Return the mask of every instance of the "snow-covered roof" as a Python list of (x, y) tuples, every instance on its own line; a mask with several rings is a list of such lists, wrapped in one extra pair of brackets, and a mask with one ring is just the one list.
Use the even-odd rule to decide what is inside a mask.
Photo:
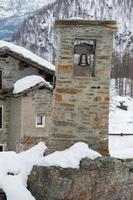
[(68, 18), (63, 19), (66, 20), (87, 20), (82, 17), (70, 17)]
[(44, 86), (52, 90), (53, 88), (53, 86), (42, 78), (42, 77), (35, 75), (30, 75), (32, 76), (27, 76), (17, 81), (16, 82), (14, 85), (13, 94), (17, 94), (22, 93), (22, 92), (34, 87), (35, 86), (41, 83), (43, 84), (40, 86)]
[(42, 69), (50, 71), (54, 73), (55, 69), (55, 66), (53, 64), (46, 60), (40, 57), (28, 50), (23, 47), (16, 45), (12, 43), (0, 40), (0, 48), (1, 50), (5, 50), (6, 52), (10, 54), (10, 53), (14, 53), (18, 55), (19, 57), (24, 58), (25, 58), (25, 61), (29, 62), (28, 61), (32, 62), (33, 66), (35, 64), (41, 67), (42, 67)]

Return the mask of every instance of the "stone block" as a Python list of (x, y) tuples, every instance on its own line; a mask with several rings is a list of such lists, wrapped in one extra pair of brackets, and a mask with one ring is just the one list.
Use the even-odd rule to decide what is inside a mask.
[(0, 200), (7, 200), (5, 193), (4, 194), (3, 190), (0, 189)]
[(133, 177), (131, 174), (130, 169), (132, 165), (132, 161), (124, 161), (118, 160), (114, 158), (108, 157), (102, 157), (95, 160), (85, 159), (81, 161), (79, 169), (65, 169), (54, 167), (34, 167), (28, 181), (28, 187), (34, 196), (38, 200), (70, 200), (133, 200)]
[(62, 102), (62, 95), (58, 93), (55, 93), (55, 101), (58, 103)]
[(66, 65), (59, 65), (58, 68), (58, 73), (68, 73), (72, 72), (72, 66)]

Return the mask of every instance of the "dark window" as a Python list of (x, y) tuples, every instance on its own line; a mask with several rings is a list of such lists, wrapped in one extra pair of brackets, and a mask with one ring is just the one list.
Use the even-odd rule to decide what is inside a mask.
[(0, 151), (1, 153), (4, 149), (4, 148), (1, 144), (0, 146)]
[(85, 41), (81, 41), (77, 40), (79, 41), (75, 41), (74, 46), (74, 75), (77, 76), (87, 76), (94, 77), (95, 75), (95, 54), (96, 42), (95, 40)]
[(2, 89), (2, 70), (0, 70), (0, 89)]
[(53, 76), (47, 75), (46, 74), (45, 79), (46, 81), (52, 83), (53, 83)]
[(1, 106), (0, 109), (0, 130), (2, 127), (2, 120), (3, 122), (2, 117), (2, 110), (3, 110)]
[(56, 85), (56, 77), (54, 75), (53, 80), (53, 89), (55, 89)]

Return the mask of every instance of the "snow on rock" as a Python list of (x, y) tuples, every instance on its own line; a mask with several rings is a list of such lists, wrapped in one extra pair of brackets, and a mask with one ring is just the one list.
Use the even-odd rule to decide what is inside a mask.
[(27, 189), (27, 179), (34, 165), (49, 166), (60, 166), (64, 168), (79, 168), (79, 164), (81, 159), (86, 157), (92, 159), (97, 159), (95, 158), (100, 157), (102, 156), (98, 153), (88, 148), (88, 145), (82, 142), (75, 143), (75, 144), (70, 147), (70, 148), (60, 152), (56, 151), (56, 152), (44, 157), (43, 156), (44, 153), (47, 148), (43, 142), (40, 142), (39, 144), (32, 148), (24, 152), (22, 152), (18, 154), (14, 152), (0, 153), (0, 188), (6, 193), (7, 199), (8, 200), (35, 200), (35, 199), (32, 195)]
[(27, 76), (15, 82), (17, 83), (14, 84), (14, 88), (13, 93), (16, 94), (20, 93), (30, 88), (35, 86), (40, 83), (42, 83), (47, 87), (51, 89), (53, 88), (51, 84), (46, 81), (41, 77), (36, 75), (29, 75), (31, 76)]
[(68, 18), (64, 18), (64, 20), (69, 20), (67, 21), (73, 20), (71, 21), (76, 20), (74, 21), (79, 20), (84, 20), (82, 21), (87, 20), (82, 17), (68, 17), (70, 18), (66, 17)]
[(57, 151), (40, 159), (39, 163), (37, 164), (40, 166), (59, 166), (63, 168), (79, 168), (79, 166), (81, 159), (85, 158), (89, 158), (93, 160), (99, 157), (101, 157), (101, 155), (97, 152), (90, 149), (89, 150), (88, 144), (86, 144), (82, 142), (77, 142), (79, 143), (76, 143), (69, 148), (63, 151)]
[(0, 49), (7, 50), (9, 50), (22, 56), (23, 57), (28, 59), (48, 69), (52, 71), (55, 71), (55, 66), (51, 63), (40, 57), (28, 50), (23, 47), (16, 45), (12, 43), (0, 40)]
[(27, 182), (28, 175), (29, 175), (31, 171), (33, 166), (37, 164), (39, 159), (43, 156), (43, 154), (47, 148), (43, 142), (40, 142), (39, 144), (29, 150), (18, 154), (11, 152), (4, 153), (0, 153), (0, 188), (6, 193), (7, 199), (8, 200), (35, 200), (35, 199), (27, 189), (26, 186), (27, 186), (26, 182)]

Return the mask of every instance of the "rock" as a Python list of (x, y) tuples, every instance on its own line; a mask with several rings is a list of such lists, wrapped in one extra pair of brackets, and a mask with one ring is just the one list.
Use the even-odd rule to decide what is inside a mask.
[(47, 167), (35, 166), (33, 169), (28, 181), (28, 186), (34, 197), (38, 200), (97, 200), (119, 200), (117, 199), (124, 200), (129, 200), (133, 199), (133, 176), (130, 169), (131, 167), (132, 160), (124, 161), (113, 158), (107, 156), (105, 157), (97, 158), (96, 160), (84, 159), (81, 161), (79, 169), (65, 169), (54, 167)]
[(0, 189), (0, 200), (6, 200), (6, 197), (4, 192), (2, 192), (4, 191)]

